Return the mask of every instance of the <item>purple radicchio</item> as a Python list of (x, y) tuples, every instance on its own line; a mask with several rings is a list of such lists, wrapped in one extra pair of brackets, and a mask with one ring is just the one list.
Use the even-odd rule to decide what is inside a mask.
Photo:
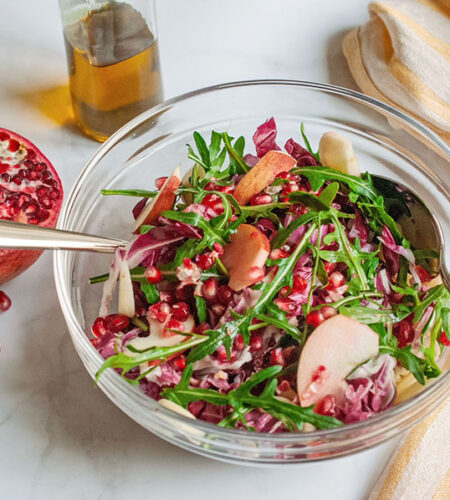
[(291, 138), (285, 144), (285, 148), (286, 152), (292, 156), (293, 158), (297, 160), (297, 166), (315, 166), (319, 164), (312, 154), (306, 149), (296, 142)]
[(257, 128), (257, 129), (253, 136), (253, 140), (255, 145), (257, 156), (260, 158), (264, 156), (268, 151), (275, 150), (280, 150), (279, 146), (276, 143), (277, 129), (275, 121), (273, 117), (272, 117)]

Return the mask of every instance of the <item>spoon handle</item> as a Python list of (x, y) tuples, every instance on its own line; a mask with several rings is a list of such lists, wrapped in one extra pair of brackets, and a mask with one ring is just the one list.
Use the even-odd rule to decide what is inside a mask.
[(114, 253), (115, 249), (126, 245), (127, 241), (113, 239), (86, 234), (25, 224), (4, 220), (0, 220), (0, 248), (29, 249), (58, 249), (88, 251), (107, 253)]

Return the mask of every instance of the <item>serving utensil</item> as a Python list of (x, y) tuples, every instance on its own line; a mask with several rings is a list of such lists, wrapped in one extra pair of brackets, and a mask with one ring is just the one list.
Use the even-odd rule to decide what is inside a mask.
[[(439, 271), (446, 287), (450, 289), (450, 272), (446, 264), (445, 242), (441, 231), (434, 215), (415, 193), (403, 185), (380, 176), (371, 175), (374, 183), (378, 190), (391, 200), (397, 198), (398, 205), (403, 205), (408, 213), (397, 218), (405, 237), (417, 248), (428, 248), (436, 251), (440, 259), (433, 259), (432, 266), (435, 272)], [(106, 253), (113, 253), (117, 248), (126, 246), (127, 241), (65, 230), (29, 225), (0, 219), (0, 248), (31, 249), (53, 249), (87, 251)], [(395, 212), (399, 207), (395, 207), (391, 208)]]

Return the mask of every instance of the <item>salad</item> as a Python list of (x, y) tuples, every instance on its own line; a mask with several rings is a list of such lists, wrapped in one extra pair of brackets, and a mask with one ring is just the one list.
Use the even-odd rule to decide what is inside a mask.
[[(166, 178), (156, 179), (156, 190), (103, 190), (103, 195), (139, 196), (129, 225), (134, 235), (127, 246), (116, 251), (109, 273), (90, 279), (104, 286), (99, 316), (92, 325), (92, 343), (104, 359), (96, 380), (110, 367), (163, 405), (186, 416), (229, 427), (265, 432), (298, 432), (332, 428), (367, 419), (412, 395), (443, 370), (445, 346), (449, 345), (450, 294), (436, 272), (437, 254), (432, 250), (416, 248), (404, 237), (399, 220), (409, 214), (407, 193), (386, 191), (382, 182), (361, 171), (350, 140), (335, 132), (326, 132), (320, 140), (318, 152), (314, 152), (301, 125), (304, 147), (290, 137), (282, 149), (278, 146), (276, 122), (273, 117), (257, 128), (253, 138), (255, 153), (246, 152), (244, 137), (233, 138), (226, 132), (212, 132), (208, 141), (196, 131), (187, 150), (193, 167), (182, 178), (178, 167)], [(117, 309), (111, 310), (117, 287)]]

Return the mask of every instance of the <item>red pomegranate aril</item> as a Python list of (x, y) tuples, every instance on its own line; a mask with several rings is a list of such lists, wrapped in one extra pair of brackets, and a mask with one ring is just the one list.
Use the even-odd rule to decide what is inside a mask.
[(284, 298), (288, 297), (291, 293), (291, 288), (288, 286), (284, 286), (279, 290), (278, 295), (279, 297)]
[(237, 334), (235, 338), (234, 337), (233, 347), (238, 351), (242, 351), (244, 348), (244, 342), (243, 338), (241, 334)]
[(188, 286), (178, 286), (175, 291), (175, 296), (178, 301), (184, 301), (189, 300), (190, 296), (190, 287)]
[(262, 349), (263, 345), (263, 341), (262, 334), (260, 333), (253, 332), (251, 336), (249, 346), (250, 344), (250, 351), (253, 352), (259, 351)]
[(447, 338), (445, 330), (444, 332), (443, 330), (439, 339), (439, 341), (445, 346), (450, 346), (450, 339)]
[(104, 318), (106, 328), (109, 332), (113, 333), (117, 333), (123, 330), (129, 326), (129, 319), (127, 316), (120, 314), (111, 314)]
[(189, 305), (185, 302), (178, 302), (173, 304), (172, 309), (172, 317), (182, 322), (187, 320), (190, 314), (190, 312)]
[(209, 191), (217, 191), (219, 187), (217, 184), (211, 181), (210, 181), (205, 185), (204, 190)]
[(198, 255), (196, 258), (196, 263), (200, 269), (204, 270), (208, 270), (209, 269), (214, 265), (215, 261), (214, 256), (210, 253), (203, 253), (205, 254)]
[(172, 311), (171, 306), (165, 302), (159, 302), (149, 307), (148, 313), (150, 318), (158, 321), (163, 324), (169, 317)]
[(215, 242), (213, 246), (214, 251), (216, 252), (219, 257), (220, 257), (224, 254), (224, 250), (223, 246), (219, 243)]
[(226, 306), (229, 305), (233, 298), (233, 290), (227, 285), (223, 285), (219, 287), (217, 297), (218, 301), (222, 304)]
[(325, 319), (327, 319), (332, 317), (337, 314), (337, 310), (334, 307), (330, 306), (323, 306), (325, 307), (321, 307), (320, 311)]
[(181, 371), (185, 369), (186, 367), (186, 359), (184, 355), (180, 355), (180, 356), (175, 359), (174, 358), (173, 364), (174, 366), (177, 371)]
[(287, 298), (279, 298), (274, 300), (274, 303), (283, 311), (289, 314), (293, 314), (296, 310), (297, 309), (297, 305), (294, 301)]
[(271, 195), (267, 194), (261, 194), (254, 196), (250, 201), (251, 206), (256, 206), (269, 204), (273, 202), (273, 198)]
[(193, 263), (191, 259), (189, 258), (184, 258), (183, 260), (183, 264), (185, 268), (190, 269), (192, 269), (193, 265)]
[(230, 361), (228, 358), (228, 356), (225, 347), (222, 345), (218, 347), (219, 348), (215, 351), (217, 352), (217, 357), (220, 362), (225, 362)]
[(0, 130), (0, 141), (6, 141), (10, 139), (10, 135), (4, 131)]
[(283, 349), (279, 347), (273, 350), (270, 355), (270, 365), (279, 365), (284, 366), (285, 362), (283, 354)]
[(303, 291), (307, 289), (308, 285), (308, 281), (300, 276), (296, 275), (293, 278), (293, 289), (296, 291)]
[(431, 276), (428, 271), (421, 266), (420, 265), (416, 265), (416, 271), (422, 283), (425, 283), (431, 280)]
[(227, 194), (232, 194), (234, 192), (235, 188), (235, 186), (231, 185), (226, 185), (221, 187), (220, 186), (220, 191)]
[(288, 193), (292, 193), (295, 192), (299, 190), (299, 187), (296, 182), (290, 181), (285, 188), (284, 191)]
[(208, 323), (204, 322), (202, 322), (194, 329), (195, 333), (202, 334), (206, 331), (211, 329), (211, 327)]
[(8, 147), (8, 149), (10, 152), (14, 152), (18, 151), (20, 147), (20, 143), (16, 140), (14, 139), (10, 139)]
[(96, 348), (100, 345), (101, 339), (99, 338), (91, 338), (93, 339), (89, 339), (90, 343)]
[(314, 408), (314, 413), (322, 415), (334, 417), (336, 414), (336, 399), (334, 395), (328, 394), (317, 403)]
[(163, 277), (161, 271), (155, 266), (148, 266), (146, 269), (144, 274), (147, 280), (150, 284), (155, 284), (160, 283), (163, 279)]
[(107, 332), (106, 324), (105, 323), (105, 319), (102, 317), (97, 317), (93, 324), (92, 328), (92, 332), (95, 337), (100, 338), (104, 336)]
[(285, 172), (280, 172), (280, 173), (276, 175), (276, 179), (290, 179), (292, 176), (293, 175), (289, 172), (283, 171)]
[(319, 310), (314, 310), (316, 311), (311, 311), (306, 317), (306, 322), (310, 325), (314, 327), (318, 327), (319, 325), (325, 321), (325, 319), (321, 311)]
[(155, 180), (155, 186), (159, 191), (167, 180), (167, 177), (160, 177), (156, 179)]
[(170, 319), (167, 323), (166, 327), (164, 330), (164, 336), (171, 336), (176, 335), (176, 332), (170, 331), (171, 330), (184, 331), (184, 325), (179, 321), (175, 319)]
[(333, 288), (337, 288), (345, 284), (346, 280), (345, 276), (341, 273), (337, 271), (334, 271), (329, 277), (329, 284), (327, 285), (327, 289)]
[(336, 267), (336, 263), (326, 262), (324, 264), (324, 268), (325, 270), (328, 274), (332, 272), (335, 268)]
[(271, 259), (276, 260), (286, 258), (289, 256), (289, 253), (286, 251), (282, 249), (275, 249), (271, 251), (270, 256)]
[(5, 293), (6, 292), (0, 291), (0, 311), (4, 312), (8, 310), (11, 306), (11, 301), (10, 297)]
[(201, 290), (202, 295), (206, 300), (210, 301), (214, 300), (217, 296), (218, 290), (218, 282), (217, 278), (213, 277), (206, 279), (203, 283)]

